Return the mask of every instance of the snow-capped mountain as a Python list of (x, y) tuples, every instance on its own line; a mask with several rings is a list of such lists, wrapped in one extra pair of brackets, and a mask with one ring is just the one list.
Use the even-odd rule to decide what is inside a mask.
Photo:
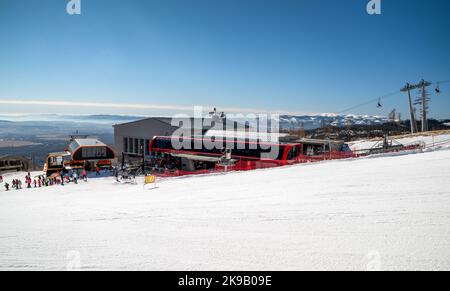
[(375, 125), (384, 123), (389, 122), (389, 118), (380, 116), (359, 115), (347, 114), (349, 115), (326, 114), (317, 114), (313, 115), (304, 115), (300, 116), (284, 115), (280, 116), (280, 129), (298, 129), (302, 127), (308, 130), (318, 128), (322, 126), (329, 125), (337, 127), (340, 127), (348, 125)]

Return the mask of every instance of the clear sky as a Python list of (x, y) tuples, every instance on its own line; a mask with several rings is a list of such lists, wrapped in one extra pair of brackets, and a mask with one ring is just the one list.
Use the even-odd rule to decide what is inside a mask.
[[(382, 15), (371, 16), (366, 13), (367, 0), (159, 0), (82, 0), (82, 15), (69, 16), (66, 12), (67, 0), (0, 0), (0, 100), (85, 102), (169, 105), (174, 107), (151, 109), (84, 107), (17, 104), (0, 104), (0, 113), (43, 113), (47, 112), (149, 114), (169, 112), (180, 107), (198, 105), (214, 105), (220, 108), (248, 108), (297, 112), (337, 112), (399, 89), (407, 82), (417, 82), (423, 78), (431, 81), (450, 80), (450, 0), (382, 0)], [(383, 101), (385, 108), (379, 109), (373, 104), (355, 109), (350, 113), (385, 115), (395, 107), (406, 116), (406, 97), (400, 94)], [(443, 94), (432, 96), (431, 117), (450, 118), (450, 87), (448, 83), (442, 85)]]

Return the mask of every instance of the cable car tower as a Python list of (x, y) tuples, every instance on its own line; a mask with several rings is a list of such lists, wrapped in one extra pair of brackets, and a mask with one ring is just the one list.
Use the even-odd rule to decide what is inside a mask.
[[(401, 89), (401, 92), (407, 92), (409, 101), (410, 113), (411, 129), (411, 133), (414, 134), (418, 132), (418, 129), (415, 115), (416, 109), (414, 105), (420, 105), (421, 107), (420, 112), (421, 114), (422, 132), (425, 132), (429, 130), (428, 122), (429, 104), (431, 100), (429, 97), (429, 94), (426, 88), (432, 85), (432, 83), (422, 79), (420, 83), (415, 85), (410, 85), (412, 84), (407, 83), (405, 87)], [(412, 102), (411, 91), (419, 88), (420, 95), (415, 101), (415, 103)], [(435, 92), (440, 92), (439, 84)]]
[(420, 110), (422, 122), (422, 132), (426, 132), (429, 131), (428, 120), (429, 107), (429, 103), (431, 100), (429, 97), (430, 95), (427, 90), (427, 87), (431, 86), (432, 83), (424, 80), (422, 78), (422, 81), (417, 85), (419, 89), (420, 95), (416, 100), (415, 104), (421, 106), (421, 110)]
[(415, 116), (415, 108), (413, 104), (411, 94), (411, 90), (417, 89), (417, 85), (412, 85), (408, 83), (407, 83), (405, 87), (401, 89), (401, 92), (406, 92), (408, 93), (409, 105), (410, 113), (411, 133), (414, 134), (418, 132), (417, 124)]

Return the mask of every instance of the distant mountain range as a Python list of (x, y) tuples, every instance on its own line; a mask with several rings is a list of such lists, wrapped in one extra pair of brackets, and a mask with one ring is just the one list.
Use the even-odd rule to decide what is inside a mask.
[(313, 115), (297, 116), (286, 115), (280, 116), (280, 129), (299, 129), (303, 127), (307, 130), (315, 129), (324, 126), (329, 126), (342, 127), (348, 125), (377, 125), (389, 122), (389, 118), (380, 116), (356, 115), (352, 115), (322, 114)]
[[(280, 116), (279, 120), (280, 124), (279, 125), (280, 129), (298, 129), (304, 126), (305, 129), (309, 130), (318, 128), (325, 125), (329, 125), (338, 127), (342, 127), (348, 125), (374, 125), (386, 123), (390, 120), (387, 117), (362, 115), (355, 115), (317, 114), (315, 115), (303, 115), (301, 116), (285, 115)], [(40, 121), (46, 121), (84, 123), (110, 125), (134, 121), (146, 118), (146, 116), (118, 115), (67, 115), (51, 114), (29, 115), (0, 115), (0, 120), (7, 121), (21, 122)]]

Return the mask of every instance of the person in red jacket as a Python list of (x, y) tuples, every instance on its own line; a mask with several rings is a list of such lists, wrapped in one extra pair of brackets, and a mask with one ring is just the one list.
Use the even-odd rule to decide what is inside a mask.
[(31, 180), (30, 176), (27, 175), (25, 178), (26, 184), (27, 184), (27, 188), (31, 188)]
[(82, 174), (82, 178), (86, 183), (87, 181), (87, 173), (85, 169), (83, 169)]

